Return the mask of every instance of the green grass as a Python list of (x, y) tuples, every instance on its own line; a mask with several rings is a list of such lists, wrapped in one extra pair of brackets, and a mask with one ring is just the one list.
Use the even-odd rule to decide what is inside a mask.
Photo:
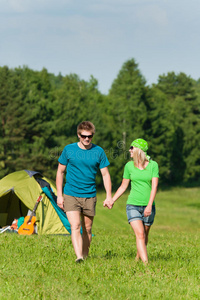
[(104, 193), (98, 193), (97, 214), (94, 221), (93, 232), (94, 236), (91, 246), (89, 258), (83, 264), (75, 264), (75, 257), (69, 236), (20, 236), (16, 234), (6, 233), (0, 235), (0, 299), (104, 299), (200, 299), (200, 189), (196, 188), (187, 189), (183, 188), (177, 188), (169, 191), (158, 192), (156, 199), (157, 212), (154, 224), (150, 232), (148, 249), (149, 265), (145, 267), (141, 262), (136, 263), (134, 259), (136, 254), (135, 237), (127, 221), (125, 209), (127, 194), (120, 198), (112, 210), (105, 209), (102, 205), (105, 195)]

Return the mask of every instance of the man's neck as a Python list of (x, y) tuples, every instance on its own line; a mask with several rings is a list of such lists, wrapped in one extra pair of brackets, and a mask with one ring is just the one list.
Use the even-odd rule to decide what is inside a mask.
[(92, 147), (92, 143), (91, 143), (88, 145), (87, 146), (83, 144), (79, 141), (78, 144), (79, 148), (84, 149), (82, 150), (87, 150), (91, 148)]

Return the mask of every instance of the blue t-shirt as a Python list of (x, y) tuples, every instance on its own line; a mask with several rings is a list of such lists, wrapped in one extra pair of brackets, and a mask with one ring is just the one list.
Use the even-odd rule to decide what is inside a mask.
[(87, 197), (87, 198), (96, 196), (96, 184), (95, 180), (98, 169), (101, 169), (106, 167), (110, 164), (103, 149), (93, 143), (91, 148), (86, 150), (80, 148), (77, 143), (66, 145), (61, 155), (58, 160), (61, 165), (66, 165), (66, 183), (64, 189), (64, 194), (72, 196), (81, 197)]

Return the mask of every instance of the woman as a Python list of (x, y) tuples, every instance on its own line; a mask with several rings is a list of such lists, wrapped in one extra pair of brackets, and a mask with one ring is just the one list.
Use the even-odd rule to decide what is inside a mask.
[(112, 205), (126, 190), (131, 180), (131, 189), (130, 193), (128, 197), (126, 209), (128, 221), (130, 224), (135, 234), (136, 238), (137, 251), (136, 260), (141, 259), (145, 264), (148, 263), (147, 249), (148, 237), (149, 232), (150, 228), (153, 223), (155, 215), (155, 204), (154, 200), (156, 195), (158, 183), (159, 174), (158, 169), (158, 165), (155, 161), (151, 160), (146, 151), (148, 150), (148, 144), (145, 140), (141, 139), (137, 139), (133, 141), (129, 150), (131, 158), (133, 158), (133, 161), (130, 161), (125, 165), (123, 179), (121, 185), (118, 189), (113, 197), (113, 201)]

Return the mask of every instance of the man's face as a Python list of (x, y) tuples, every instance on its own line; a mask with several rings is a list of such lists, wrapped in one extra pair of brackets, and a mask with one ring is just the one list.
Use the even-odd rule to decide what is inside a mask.
[(80, 141), (83, 145), (87, 147), (88, 146), (89, 146), (92, 140), (93, 135), (91, 131), (88, 131), (84, 130), (80, 132), (82, 133), (80, 134), (78, 134), (78, 136), (80, 140)]

